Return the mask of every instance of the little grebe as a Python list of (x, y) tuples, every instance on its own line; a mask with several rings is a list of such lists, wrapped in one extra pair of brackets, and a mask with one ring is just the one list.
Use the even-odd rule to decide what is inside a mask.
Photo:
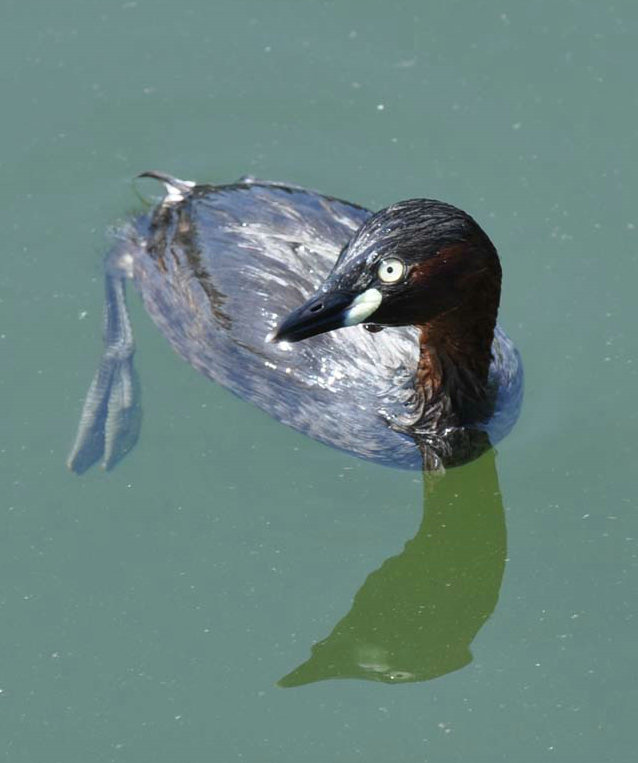
[(107, 469), (128, 451), (139, 434), (139, 394), (132, 362), (134, 346), (124, 295), (125, 279), (132, 278), (152, 318), (179, 354), (195, 368), (290, 426), (334, 447), (382, 464), (433, 471), (470, 461), (506, 435), (515, 423), (522, 402), (523, 374), (518, 351), (496, 322), (502, 274), (496, 249), (472, 217), (447, 203), (424, 199), (399, 202), (377, 213), (303, 188), (246, 178), (226, 186), (198, 185), (153, 172), (143, 174), (163, 181), (168, 194), (154, 209), (120, 228), (106, 260), (105, 350), (85, 403), (68, 466), (79, 474), (100, 459)]

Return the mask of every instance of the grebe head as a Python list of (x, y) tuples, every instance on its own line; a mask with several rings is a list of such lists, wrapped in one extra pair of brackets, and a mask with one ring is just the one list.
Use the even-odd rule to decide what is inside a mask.
[(400, 202), (380, 211), (368, 219), (341, 253), (333, 269), (318, 291), (304, 304), (288, 315), (279, 326), (272, 340), (294, 342), (342, 327), (364, 323), (372, 329), (387, 326), (418, 325), (423, 327), (440, 325), (445, 332), (453, 324), (478, 322), (489, 333), (493, 332), (500, 294), (501, 269), (496, 251), (486, 234), (470, 216), (451, 205), (436, 201), (419, 199)]

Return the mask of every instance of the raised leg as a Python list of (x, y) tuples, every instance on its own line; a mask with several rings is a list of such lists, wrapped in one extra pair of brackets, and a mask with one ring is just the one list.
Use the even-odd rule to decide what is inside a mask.
[(125, 299), (125, 283), (130, 255), (114, 250), (107, 259), (105, 280), (104, 349), (97, 371), (89, 388), (80, 419), (75, 441), (67, 460), (68, 468), (80, 475), (96, 462), (101, 460), (101, 468), (108, 469), (115, 465), (135, 444), (139, 435), (141, 420), (140, 388), (133, 365), (134, 341)]

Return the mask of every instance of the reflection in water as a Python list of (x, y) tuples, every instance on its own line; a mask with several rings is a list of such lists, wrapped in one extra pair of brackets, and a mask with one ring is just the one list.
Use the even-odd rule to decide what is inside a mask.
[(470, 644), (478, 631), (494, 610), (502, 581), (506, 551), (506, 535), (503, 509), (495, 462), (495, 452), (491, 450), (473, 463), (449, 471), (442, 477), (425, 475), (423, 520), (415, 537), (406, 544), (402, 554), (389, 559), (377, 570), (370, 574), (356, 595), (351, 609), (327, 638), (313, 646), (311, 658), (279, 681), (279, 686), (292, 687), (330, 678), (358, 678), (391, 683), (428, 680), (459, 669), (471, 661)]

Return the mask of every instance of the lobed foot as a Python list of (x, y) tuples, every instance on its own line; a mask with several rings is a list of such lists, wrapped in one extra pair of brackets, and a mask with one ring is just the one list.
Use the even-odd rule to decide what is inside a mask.
[(88, 391), (80, 419), (75, 441), (67, 460), (67, 467), (80, 475), (99, 460), (103, 469), (110, 469), (133, 447), (139, 436), (141, 421), (140, 388), (133, 365), (134, 342), (125, 300), (125, 283), (122, 275), (107, 272), (105, 286), (104, 335), (104, 349), (97, 371)]

